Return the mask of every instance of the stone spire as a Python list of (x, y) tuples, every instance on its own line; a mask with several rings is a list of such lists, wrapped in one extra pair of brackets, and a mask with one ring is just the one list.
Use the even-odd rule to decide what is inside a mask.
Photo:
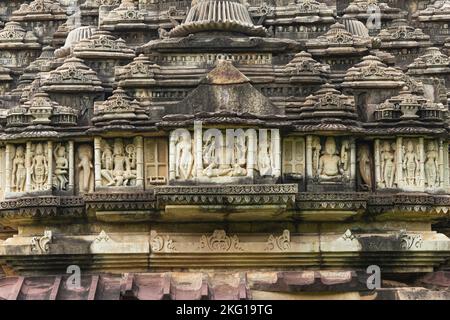
[(434, 103), (422, 96), (413, 94), (406, 86), (398, 95), (390, 98), (378, 106), (375, 112), (375, 119), (378, 121), (385, 121), (389, 122), (403, 120), (422, 120), (443, 122), (446, 119), (448, 111), (444, 105), (440, 103)]
[(103, 126), (107, 124), (128, 125), (133, 122), (136, 121), (148, 120), (149, 118), (145, 111), (136, 100), (132, 100), (123, 89), (119, 87), (113, 93), (106, 101), (96, 104), (94, 108), (94, 115), (92, 122), (97, 126)]
[(353, 97), (344, 95), (329, 84), (323, 84), (321, 88), (312, 95), (308, 96), (300, 110), (299, 119), (305, 120), (314, 123), (320, 124), (323, 129), (345, 130), (356, 125), (357, 117), (355, 102)]
[(242, 33), (251, 36), (267, 36), (267, 30), (261, 26), (255, 26), (246, 7), (242, 4), (240, 0), (198, 0), (193, 2), (185, 21), (181, 25), (177, 26), (169, 32), (169, 37), (183, 37), (189, 34), (210, 31), (221, 31)]
[(296, 54), (292, 60), (285, 66), (285, 72), (289, 77), (289, 81), (292, 83), (324, 83), (329, 76), (330, 72), (330, 66), (326, 64), (323, 64), (313, 59), (310, 53), (303, 51)]

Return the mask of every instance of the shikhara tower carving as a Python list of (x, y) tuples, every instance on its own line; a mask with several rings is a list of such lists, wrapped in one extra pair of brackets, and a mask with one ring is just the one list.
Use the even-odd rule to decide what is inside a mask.
[[(396, 1), (330, 0), (263, 1), (217, 0), (146, 1), (142, 0), (7, 0), (0, 3), (0, 257), (1, 275), (30, 277), (65, 273), (67, 265), (75, 264), (112, 290), (103, 274), (129, 275), (119, 290), (123, 297), (141, 297), (134, 287), (170, 283), (170, 293), (186, 282), (200, 290), (196, 297), (216, 298), (221, 284), (237, 290), (234, 298), (258, 298), (258, 292), (298, 292), (308, 283), (320, 292), (343, 291), (361, 297), (369, 289), (351, 285), (328, 290), (336, 284), (353, 283), (374, 261), (390, 279), (418, 284), (424, 276), (435, 280), (437, 269), (446, 270), (450, 257), (449, 221), (450, 209), (449, 126), (450, 66), (449, 1), (417, 0)], [(33, 295), (24, 289), (16, 298)], [(322, 285), (313, 284), (320, 277)]]

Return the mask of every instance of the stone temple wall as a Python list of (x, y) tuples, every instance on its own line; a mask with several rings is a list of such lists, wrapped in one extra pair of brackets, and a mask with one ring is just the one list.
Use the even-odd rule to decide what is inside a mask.
[[(404, 0), (400, 1), (230, 0), (159, 1), (131, 0), (9, 0), (0, 2), (0, 267), (0, 298), (26, 299), (32, 286), (47, 286), (51, 297), (63, 299), (73, 294), (59, 287), (61, 276), (74, 266), (82, 271), (83, 284), (93, 290), (92, 295), (114, 298), (175, 298), (157, 294), (168, 282), (176, 293), (178, 283), (191, 283), (191, 298), (220, 298), (223, 283), (234, 289), (227, 298), (306, 298), (318, 294), (325, 298), (375, 299), (448, 298), (450, 183), (449, 117), (450, 71), (450, 0)], [(380, 271), (381, 288), (366, 286), (367, 269)], [(107, 284), (112, 291), (101, 291)]]

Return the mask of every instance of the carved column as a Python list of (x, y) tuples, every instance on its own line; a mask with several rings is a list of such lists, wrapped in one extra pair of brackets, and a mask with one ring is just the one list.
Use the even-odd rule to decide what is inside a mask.
[(248, 135), (248, 149), (247, 170), (247, 176), (252, 177), (254, 176), (255, 162), (255, 156), (257, 153), (257, 144), (256, 131), (253, 129), (248, 129), (246, 134)]
[(10, 144), (6, 144), (5, 153), (5, 157), (6, 161), (5, 166), (5, 194), (11, 192), (11, 173), (12, 175), (11, 163), (12, 159), (11, 158), (11, 151), (12, 145)]
[(143, 136), (139, 136), (134, 138), (136, 147), (136, 186), (139, 187), (143, 187), (144, 185), (144, 178), (143, 174), (144, 168), (144, 164), (143, 143)]
[(175, 180), (176, 178), (176, 159), (175, 140), (175, 135), (173, 130), (170, 135), (169, 142), (169, 181), (171, 180)]
[(444, 143), (443, 139), (439, 139), (438, 143), (439, 145), (439, 159), (438, 163), (439, 173), (439, 181), (438, 186), (440, 187), (444, 187), (445, 185), (444, 180), (445, 182), (444, 157)]
[(47, 190), (51, 190), (52, 189), (53, 169), (53, 150), (52, 141), (48, 141), (47, 144), (47, 150), (48, 166), (47, 185), (46, 191)]
[(353, 180), (355, 179), (356, 173), (356, 149), (355, 140), (356, 139), (352, 138), (350, 140), (350, 146), (351, 150), (350, 155), (350, 179)]
[(425, 158), (424, 147), (425, 149), (424, 142), (424, 138), (422, 137), (420, 138), (419, 139), (419, 148), (420, 152), (419, 157), (419, 169), (420, 171), (418, 187), (424, 187), (425, 177), (425, 168), (424, 164), (425, 162)]
[(306, 173), (308, 178), (312, 178), (313, 174), (312, 165), (312, 136), (307, 136), (306, 141)]
[(375, 170), (375, 179), (376, 187), (379, 188), (380, 186), (380, 182), (382, 181), (381, 176), (381, 172), (380, 153), (380, 140), (378, 139), (375, 140), (374, 148), (374, 152)]
[(403, 163), (402, 150), (402, 146), (403, 140), (402, 142), (402, 137), (398, 137), (397, 140), (396, 152), (397, 158), (397, 162), (396, 166), (397, 170), (397, 181), (398, 187), (402, 187), (404, 186), (403, 173)]
[(279, 132), (279, 129), (271, 129), (271, 136), (272, 152), (274, 160), (273, 169), (273, 175), (277, 177), (281, 176), (281, 150), (280, 146), (281, 144)]
[(29, 140), (26, 144), (26, 153), (25, 158), (26, 172), (26, 176), (25, 191), (30, 193), (31, 189), (31, 147), (31, 143)]
[(448, 150), (449, 146), (447, 141), (444, 141), (443, 144), (443, 173), (443, 181), (442, 183), (443, 187), (447, 188), (450, 184), (449, 167), (449, 156)]
[(203, 170), (202, 141), (203, 137), (202, 128), (202, 122), (200, 121), (195, 121), (194, 124), (194, 152), (196, 176), (197, 178), (202, 176), (203, 174)]
[(68, 174), (68, 187), (67, 189), (71, 191), (74, 190), (74, 170), (75, 172), (74, 163), (74, 143), (73, 141), (69, 141), (68, 146), (68, 163), (69, 167)]
[(102, 183), (101, 178), (101, 138), (99, 137), (95, 137), (94, 142), (94, 169), (95, 187), (101, 187)]

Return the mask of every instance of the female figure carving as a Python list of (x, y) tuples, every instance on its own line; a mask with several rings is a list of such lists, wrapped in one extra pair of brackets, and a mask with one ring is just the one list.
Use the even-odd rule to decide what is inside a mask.
[(15, 188), (15, 192), (24, 192), (25, 190), (26, 173), (25, 160), (25, 154), (23, 146), (17, 146), (15, 156), (12, 163), (11, 188)]
[(435, 143), (433, 142), (429, 142), (427, 146), (426, 160), (425, 165), (425, 171), (426, 181), (429, 188), (431, 188), (435, 187), (435, 186), (438, 181), (438, 162), (437, 164), (438, 155), (437, 151), (435, 149)]
[(56, 180), (56, 185), (57, 189), (61, 190), (65, 190), (68, 180), (67, 176), (69, 167), (68, 161), (66, 157), (66, 151), (65, 146), (64, 146), (60, 144), (55, 148), (54, 154), (55, 160), (55, 172), (54, 172)]

